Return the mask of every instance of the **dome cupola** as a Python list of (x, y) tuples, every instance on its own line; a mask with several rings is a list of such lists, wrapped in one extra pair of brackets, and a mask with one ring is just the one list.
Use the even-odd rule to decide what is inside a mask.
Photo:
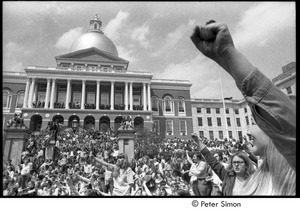
[(101, 30), (102, 23), (101, 21), (96, 14), (93, 19), (90, 20), (90, 28), (87, 33), (84, 34), (74, 41), (72, 45), (71, 44), (70, 52), (72, 52), (83, 49), (94, 47), (112, 55), (116, 57), (118, 57), (118, 52), (116, 47), (112, 41), (106, 36), (104, 34)]

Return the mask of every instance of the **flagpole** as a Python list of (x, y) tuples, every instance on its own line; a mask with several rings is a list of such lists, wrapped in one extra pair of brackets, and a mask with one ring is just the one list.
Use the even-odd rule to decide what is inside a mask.
[(221, 89), (222, 99), (224, 109), (224, 113), (225, 121), (224, 120), (225, 124), (225, 126), (227, 138), (228, 142), (229, 140), (229, 135), (227, 121), (226, 109), (225, 105), (225, 101), (223, 91), (222, 81), (220, 69), (221, 67), (219, 66), (218, 70), (219, 74), (220, 82)]

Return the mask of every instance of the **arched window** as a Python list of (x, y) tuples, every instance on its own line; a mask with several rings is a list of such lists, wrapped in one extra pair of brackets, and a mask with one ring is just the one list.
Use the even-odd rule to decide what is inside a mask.
[(152, 111), (158, 111), (159, 106), (158, 101), (159, 103), (158, 98), (157, 96), (153, 96), (152, 95), (151, 100)]
[(94, 29), (97, 29), (97, 24), (95, 22), (94, 27)]
[(24, 91), (20, 91), (17, 95), (16, 108), (22, 108), (23, 107), (25, 92)]
[(185, 101), (183, 97), (179, 97), (178, 100), (178, 105), (179, 113), (185, 113)]
[(3, 108), (10, 108), (11, 101), (11, 97), (12, 97), (10, 92), (7, 90), (3, 90)]
[(169, 96), (166, 96), (164, 99), (164, 112), (167, 113), (174, 113), (174, 103), (173, 99)]

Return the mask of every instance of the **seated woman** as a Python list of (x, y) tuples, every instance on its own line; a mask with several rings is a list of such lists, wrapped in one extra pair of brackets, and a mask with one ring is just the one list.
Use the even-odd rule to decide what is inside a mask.
[(131, 188), (133, 184), (133, 179), (134, 173), (130, 167), (129, 168), (128, 159), (128, 155), (122, 153), (118, 155), (116, 164), (107, 163), (102, 159), (95, 157), (92, 154), (91, 157), (93, 158), (98, 162), (104, 165), (108, 168), (108, 170), (112, 171), (113, 185), (113, 189), (112, 196), (129, 196), (131, 192)]

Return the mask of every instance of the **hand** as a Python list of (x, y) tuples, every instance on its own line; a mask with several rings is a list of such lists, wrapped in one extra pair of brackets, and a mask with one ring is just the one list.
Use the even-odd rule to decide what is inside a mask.
[(226, 57), (226, 56), (231, 49), (234, 49), (234, 46), (232, 38), (226, 25), (222, 23), (215, 23), (215, 21), (210, 21), (213, 23), (207, 23), (204, 27), (203, 25), (195, 27), (193, 32), (191, 36), (190, 37), (192, 41), (199, 51), (209, 58), (210, 58), (215, 61), (222, 66), (222, 60), (227, 58)]

